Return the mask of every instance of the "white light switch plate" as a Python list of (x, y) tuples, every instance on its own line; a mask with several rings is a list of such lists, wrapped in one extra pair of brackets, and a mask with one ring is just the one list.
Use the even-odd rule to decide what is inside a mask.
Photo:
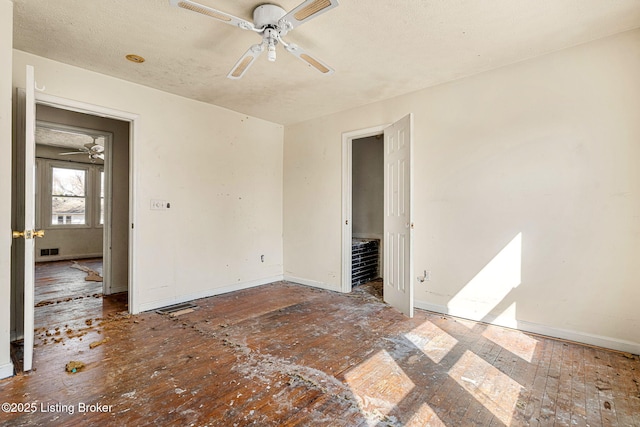
[(150, 205), (150, 209), (153, 210), (165, 210), (168, 208), (168, 204), (166, 201), (162, 200), (155, 199), (151, 199)]

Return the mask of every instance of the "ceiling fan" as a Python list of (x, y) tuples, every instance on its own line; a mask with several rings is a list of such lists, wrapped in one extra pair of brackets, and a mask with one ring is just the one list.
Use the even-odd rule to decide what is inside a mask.
[(84, 146), (78, 149), (78, 151), (64, 153), (60, 153), (60, 155), (68, 155), (83, 154), (87, 154), (90, 159), (94, 160), (99, 159), (104, 160), (104, 147), (96, 142), (97, 137), (93, 137), (93, 142), (91, 143), (84, 144)]
[(274, 4), (263, 4), (256, 7), (253, 12), (253, 23), (210, 7), (188, 0), (169, 0), (171, 5), (209, 16), (220, 21), (244, 30), (248, 30), (260, 33), (263, 42), (251, 46), (237, 62), (227, 76), (231, 79), (240, 79), (259, 56), (266, 48), (269, 61), (276, 61), (276, 46), (279, 42), (289, 52), (320, 72), (327, 75), (331, 74), (335, 71), (322, 61), (314, 57), (303, 49), (292, 43), (286, 43), (282, 38), (290, 31), (338, 5), (338, 0), (306, 0), (289, 12)]

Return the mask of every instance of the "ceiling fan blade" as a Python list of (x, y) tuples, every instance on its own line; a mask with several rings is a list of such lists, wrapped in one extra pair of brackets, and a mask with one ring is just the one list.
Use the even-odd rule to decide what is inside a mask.
[(67, 155), (82, 154), (86, 154), (86, 152), (84, 151), (78, 151), (76, 152), (59, 153), (57, 154), (62, 155)]
[(334, 74), (334, 70), (332, 68), (322, 61), (314, 57), (300, 47), (294, 44), (289, 44), (284, 48), (289, 52), (320, 72), (326, 75)]
[(227, 76), (227, 78), (234, 79), (238, 79), (242, 78), (246, 71), (252, 64), (260, 55), (264, 50), (263, 44), (257, 44), (250, 47), (245, 53), (237, 62)]
[(338, 0), (305, 0), (305, 1), (285, 15), (282, 20), (287, 21), (290, 25), (289, 29), (292, 29), (326, 12), (339, 5)]
[(222, 22), (244, 29), (251, 30), (255, 30), (253, 23), (243, 19), (218, 10), (195, 2), (190, 0), (169, 0), (171, 5), (209, 16)]

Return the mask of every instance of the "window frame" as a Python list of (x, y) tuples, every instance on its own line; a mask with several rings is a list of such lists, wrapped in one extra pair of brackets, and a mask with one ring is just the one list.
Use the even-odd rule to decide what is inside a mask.
[[(100, 222), (101, 211), (103, 214), (103, 218), (106, 222), (106, 208), (104, 200), (106, 200), (106, 172), (103, 164), (99, 165), (91, 165), (92, 172), (95, 191), (94, 203), (95, 208), (95, 212), (93, 220), (93, 226), (96, 228), (104, 228), (104, 223)], [(103, 203), (101, 207), (101, 200), (103, 200)]]
[[(46, 202), (42, 208), (43, 218), (41, 219), (45, 229), (85, 229), (94, 228), (93, 210), (94, 211), (92, 200), (93, 198), (93, 191), (91, 183), (91, 165), (77, 162), (68, 162), (43, 159), (43, 161), (46, 165), (46, 172), (45, 181), (47, 186), (46, 197)], [(85, 192), (84, 196), (85, 202), (85, 224), (60, 224), (52, 222), (52, 203), (53, 197), (65, 197), (63, 196), (53, 196), (53, 168), (75, 170), (83, 170), (85, 173)]]

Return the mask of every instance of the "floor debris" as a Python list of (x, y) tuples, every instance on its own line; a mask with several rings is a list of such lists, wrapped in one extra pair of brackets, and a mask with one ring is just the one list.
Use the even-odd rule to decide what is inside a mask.
[(99, 273), (93, 272), (89, 272), (87, 276), (85, 277), (85, 281), (103, 282), (103, 277), (98, 274)]
[(80, 361), (71, 361), (66, 364), (65, 368), (66, 372), (75, 373), (79, 371), (85, 367), (84, 363)]
[(99, 272), (96, 271), (86, 266), (82, 265), (75, 261), (72, 261), (72, 265), (69, 267), (72, 268), (77, 269), (83, 271), (87, 273), (87, 277), (85, 277), (85, 281), (103, 282), (103, 279)]
[(102, 340), (93, 342), (89, 344), (90, 349), (92, 349), (97, 347), (108, 342), (111, 339), (108, 337)]
[(180, 316), (186, 314), (194, 312), (195, 310), (191, 308), (187, 308), (187, 309), (180, 310), (169, 314), (169, 316), (174, 317)]

